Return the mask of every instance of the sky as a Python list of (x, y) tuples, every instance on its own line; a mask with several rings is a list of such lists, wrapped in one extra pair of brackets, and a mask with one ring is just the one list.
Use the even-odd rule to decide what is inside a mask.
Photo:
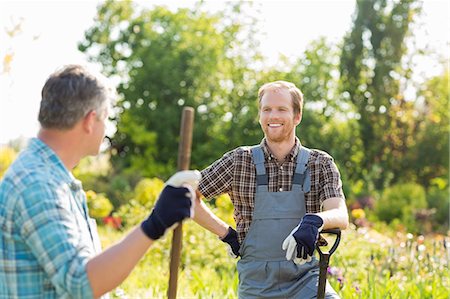
[[(41, 89), (47, 77), (60, 66), (73, 63), (88, 64), (85, 55), (77, 50), (77, 43), (83, 39), (84, 31), (93, 25), (98, 1), (39, 0), (19, 1), (10, 1), (0, 0), (0, 58), (4, 58), (6, 54), (13, 52), (11, 69), (5, 73), (3, 62), (0, 66), (0, 145), (19, 137), (26, 138), (35, 136), (39, 128), (37, 120)], [(279, 54), (290, 56), (299, 56), (311, 41), (322, 36), (333, 42), (338, 42), (351, 27), (355, 1), (345, 0), (293, 0), (289, 1), (258, 1), (261, 12), (261, 50), (270, 63), (275, 63)], [(420, 45), (432, 47), (449, 58), (450, 8), (450, 1), (442, 0), (424, 0), (424, 13), (419, 21), (420, 25), (415, 33)], [(435, 75), (442, 71), (442, 66), (430, 59), (419, 62), (428, 76)], [(147, 1), (145, 3), (164, 4), (175, 10), (181, 2), (185, 6), (192, 5), (193, 1)], [(21, 32), (11, 39), (6, 32), (21, 23)], [(217, 1), (206, 1), (207, 7), (213, 10), (217, 7)], [(98, 66), (90, 66), (98, 70)]]

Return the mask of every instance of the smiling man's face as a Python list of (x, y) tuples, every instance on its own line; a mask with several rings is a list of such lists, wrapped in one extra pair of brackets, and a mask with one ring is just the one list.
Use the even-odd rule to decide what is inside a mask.
[(294, 113), (291, 95), (288, 90), (281, 88), (267, 91), (263, 96), (260, 102), (259, 122), (266, 137), (267, 141), (277, 143), (287, 141), (294, 137), (295, 133), (295, 128), (300, 122), (300, 114), (296, 115)]

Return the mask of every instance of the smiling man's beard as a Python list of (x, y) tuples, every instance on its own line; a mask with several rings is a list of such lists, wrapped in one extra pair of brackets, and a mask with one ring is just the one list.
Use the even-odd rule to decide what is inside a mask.
[(275, 130), (272, 128), (270, 128), (267, 124), (264, 131), (266, 139), (271, 142), (275, 142), (277, 143), (288, 140), (291, 136), (291, 133), (288, 128), (286, 128), (284, 124), (282, 126), (275, 129), (279, 132), (272, 132)]

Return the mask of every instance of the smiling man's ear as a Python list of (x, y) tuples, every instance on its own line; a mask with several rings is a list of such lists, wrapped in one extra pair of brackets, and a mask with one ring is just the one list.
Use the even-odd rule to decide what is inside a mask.
[(297, 115), (294, 115), (294, 122), (297, 126), (298, 125), (301, 123), (302, 117), (302, 113), (298, 113)]

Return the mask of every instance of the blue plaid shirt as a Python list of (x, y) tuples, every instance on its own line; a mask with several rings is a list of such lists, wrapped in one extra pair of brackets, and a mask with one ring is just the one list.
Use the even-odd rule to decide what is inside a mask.
[(80, 184), (64, 166), (56, 154), (43, 142), (36, 138), (31, 140), (28, 146), (19, 156), (6, 173), (0, 185), (0, 298), (92, 298), (93, 294), (86, 272), (86, 264), (96, 251), (95, 242), (96, 230), (89, 221), (86, 198)]

